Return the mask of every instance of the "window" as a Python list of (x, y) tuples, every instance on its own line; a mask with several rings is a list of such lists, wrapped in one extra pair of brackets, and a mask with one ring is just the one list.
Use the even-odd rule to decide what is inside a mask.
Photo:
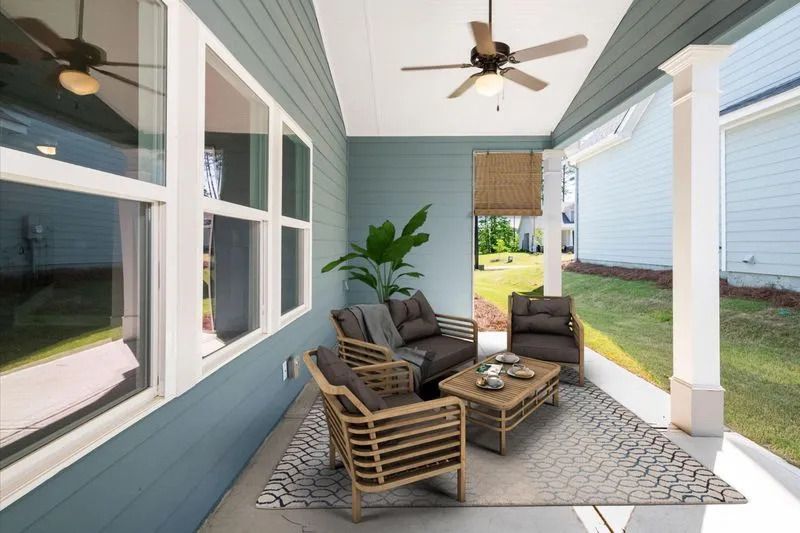
[(158, 211), (166, 205), (166, 5), (159, 0), (112, 0), (104, 2), (4, 1), (0, 21), (3, 44), (0, 65), (0, 462), (4, 475), (0, 496), (8, 494), (6, 473), (66, 433), (82, 428), (133, 397), (155, 397), (161, 346), (154, 339), (160, 334), (153, 318), (161, 314), (160, 300), (154, 297), (153, 279), (162, 254), (153, 237), (160, 231)]
[(5, 466), (149, 385), (149, 336), (148, 260), (149, 250), (148, 206), (143, 203), (0, 181), (0, 249), (3, 257), (0, 269), (0, 465)]
[(239, 76), (210, 48), (206, 48), (204, 145), (202, 153), (204, 212), (203, 220), (202, 293), (202, 327), (200, 350), (204, 357), (262, 327), (260, 310), (262, 300), (260, 246), (261, 235), (267, 235), (269, 162), (268, 158), (269, 108)]
[(301, 138), (288, 124), (283, 124), (282, 139), (282, 179), (281, 188), (282, 192), (281, 263), (281, 314), (285, 322), (300, 314), (309, 305), (310, 289), (310, 245), (311, 183), (311, 150), (308, 143)]
[(57, 0), (20, 1), (4, 1), (0, 17), (4, 61), (0, 61), (0, 144), (21, 151), (117, 175), (158, 184), (165, 183), (164, 156), (166, 69), (166, 7), (158, 0), (110, 0), (103, 2), (87, 2), (82, 11), (82, 3)]
[[(177, 0), (37, 1), (3, 0), (0, 21), (0, 63), (0, 469), (0, 509), (256, 344), (311, 309), (312, 141), (184, 3)], [(76, 65), (78, 55), (89, 61)]]

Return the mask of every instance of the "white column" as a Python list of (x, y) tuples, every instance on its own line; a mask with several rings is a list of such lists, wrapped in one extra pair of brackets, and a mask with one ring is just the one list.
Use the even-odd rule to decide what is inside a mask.
[(561, 213), (562, 161), (564, 154), (564, 150), (544, 150), (543, 155), (543, 184), (544, 194), (543, 209), (544, 231), (543, 239), (544, 253), (544, 296), (562, 296), (561, 249), (561, 231), (562, 217)]
[(674, 425), (694, 436), (720, 436), (723, 430), (724, 412), (724, 391), (720, 383), (719, 289), (719, 66), (732, 47), (709, 45), (691, 45), (659, 67), (673, 78), (673, 374), (670, 380), (671, 396), (671, 420)]

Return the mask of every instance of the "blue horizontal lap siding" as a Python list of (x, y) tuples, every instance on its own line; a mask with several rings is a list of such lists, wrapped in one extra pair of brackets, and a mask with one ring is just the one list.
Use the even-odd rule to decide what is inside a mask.
[(0, 514), (0, 529), (5, 533), (20, 531), (132, 531), (193, 531), (210, 512), (308, 379), (304, 370), (300, 379), (281, 382), (281, 363), (288, 356), (335, 339), (327, 318), (328, 310), (345, 304), (341, 273), (319, 275), (320, 266), (345, 252), (347, 217), (346, 140), (343, 120), (323, 49), (311, 0), (295, 2), (222, 0), (188, 0), (189, 5), (288, 113), (312, 138), (314, 144), (313, 279), (313, 310), (227, 365), (35, 489)]
[[(422, 230), (430, 234), (430, 241), (410, 253), (407, 260), (426, 276), (420, 279), (409, 279), (408, 285), (422, 289), (437, 311), (464, 316), (472, 316), (471, 280), (473, 263), (472, 230), (473, 151), (478, 150), (543, 150), (551, 145), (548, 137), (352, 137), (348, 141), (349, 195), (349, 241), (360, 243), (366, 239), (369, 224), (377, 225), (389, 218), (399, 230), (411, 215), (426, 204), (432, 203), (427, 222)], [(351, 281), (348, 299), (351, 303), (373, 302), (375, 293), (359, 282)]]

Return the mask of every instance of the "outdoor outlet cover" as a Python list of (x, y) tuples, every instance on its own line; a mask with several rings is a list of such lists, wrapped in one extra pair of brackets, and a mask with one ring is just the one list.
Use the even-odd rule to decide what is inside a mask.
[(288, 360), (285, 360), (282, 365), (282, 375), (283, 381), (286, 381), (288, 377)]

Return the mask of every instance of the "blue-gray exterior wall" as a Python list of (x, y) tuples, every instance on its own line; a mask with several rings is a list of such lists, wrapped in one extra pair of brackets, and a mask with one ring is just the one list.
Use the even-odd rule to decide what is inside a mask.
[[(579, 163), (578, 206), (578, 258), (586, 262), (662, 268), (671, 266), (672, 188), (672, 131), (671, 84), (657, 91), (629, 140)], [(753, 285), (773, 283), (780, 286), (800, 288), (800, 160), (797, 156), (800, 146), (800, 106), (796, 106), (727, 130), (725, 137), (725, 231), (726, 257), (721, 258), (721, 266), (732, 282)], [(800, 6), (796, 6), (739, 40), (721, 68), (722, 109), (754, 97), (800, 77)], [(755, 264), (742, 262), (751, 255), (756, 255)]]
[[(349, 240), (360, 244), (365, 241), (369, 224), (378, 225), (388, 218), (400, 229), (412, 214), (426, 204), (433, 204), (423, 230), (431, 234), (430, 241), (410, 253), (407, 260), (426, 276), (410, 284), (422, 290), (438, 312), (467, 316), (472, 316), (473, 228), (473, 152), (484, 150), (542, 150), (550, 147), (550, 137), (350, 137), (348, 142), (349, 194), (348, 204)], [(348, 299), (350, 303), (375, 302), (374, 293), (360, 282), (350, 281)]]
[(305, 373), (300, 379), (282, 382), (281, 363), (286, 357), (322, 343), (333, 343), (333, 334), (327, 319), (327, 310), (346, 303), (341, 274), (319, 275), (320, 266), (345, 252), (346, 226), (346, 140), (344, 126), (311, 0), (293, 2), (221, 0), (188, 0), (190, 6), (268, 91), (314, 140), (313, 311), (218, 370), (186, 393), (173, 400), (61, 472), (1, 512), (0, 527), (4, 533), (44, 531), (89, 532), (194, 531), (226, 491), (307, 380)]

